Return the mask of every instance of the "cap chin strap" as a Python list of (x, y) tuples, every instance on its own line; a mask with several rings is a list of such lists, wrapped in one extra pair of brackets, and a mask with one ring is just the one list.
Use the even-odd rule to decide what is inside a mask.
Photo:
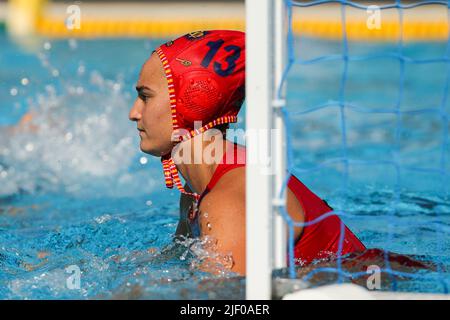
[(161, 162), (162, 162), (165, 179), (166, 187), (172, 189), (174, 184), (180, 192), (184, 194), (189, 195), (194, 197), (197, 202), (201, 196), (194, 192), (187, 192), (184, 188), (181, 181), (177, 168), (170, 154), (170, 153), (161, 157)]
[[(174, 184), (180, 192), (192, 196), (197, 200), (200, 198), (200, 195), (194, 192), (192, 193), (186, 191), (183, 186), (180, 179), (177, 168), (171, 156), (170, 152), (161, 157), (165, 179), (166, 187), (172, 189)], [(237, 122), (237, 116), (224, 116), (218, 118), (199, 128), (192, 130), (186, 134), (179, 137), (179, 142), (187, 140), (208, 130), (220, 124), (230, 123)]]
[(193, 196), (195, 200), (194, 201), (189, 209), (188, 217), (192, 222), (198, 214), (198, 202), (200, 198), (200, 195), (194, 192), (190, 193), (185, 190), (182, 184), (175, 164), (169, 153), (161, 157), (161, 162), (162, 162), (165, 179), (166, 187), (172, 189), (174, 184), (181, 193), (188, 195)]

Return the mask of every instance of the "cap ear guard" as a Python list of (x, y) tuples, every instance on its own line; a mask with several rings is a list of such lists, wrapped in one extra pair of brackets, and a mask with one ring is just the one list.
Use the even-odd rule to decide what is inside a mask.
[(223, 103), (223, 95), (220, 90), (219, 85), (209, 71), (205, 70), (194, 70), (179, 76), (179, 82), (177, 106), (177, 116), (179, 121), (185, 125), (192, 126), (193, 122), (201, 120), (206, 123), (213, 119), (218, 113)]

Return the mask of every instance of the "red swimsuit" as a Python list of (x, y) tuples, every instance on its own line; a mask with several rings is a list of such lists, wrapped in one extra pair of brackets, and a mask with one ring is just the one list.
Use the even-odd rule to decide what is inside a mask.
[[(366, 249), (362, 242), (346, 227), (338, 216), (331, 215), (313, 224), (304, 226), (302, 233), (295, 245), (294, 250), (294, 254), (297, 264), (308, 264), (314, 260), (332, 257), (338, 253), (339, 247), (341, 225), (344, 231), (342, 246), (342, 255), (353, 252), (362, 251)], [(333, 210), (326, 203), (312, 192), (299, 180), (292, 174), (287, 184), (289, 188), (293, 192), (303, 208), (305, 223), (312, 221)], [(223, 175), (229, 171), (236, 168), (245, 166), (245, 147), (234, 144), (234, 161), (228, 161), (232, 159), (226, 158), (228, 163), (224, 163), (226, 153), (216, 169), (204, 192), (201, 194), (198, 205), (202, 199), (216, 184)]]

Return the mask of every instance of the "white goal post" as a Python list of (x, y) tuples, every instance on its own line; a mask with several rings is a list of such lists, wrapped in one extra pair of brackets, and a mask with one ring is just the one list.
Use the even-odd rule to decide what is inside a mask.
[(256, 156), (257, 162), (247, 163), (246, 172), (246, 298), (251, 300), (260, 299), (272, 299), (272, 269), (286, 267), (287, 240), (285, 223), (278, 210), (279, 206), (285, 204), (285, 197), (279, 198), (277, 193), (283, 185), (286, 175), (286, 145), (284, 123), (280, 110), (284, 103), (284, 98), (277, 95), (278, 88), (284, 71), (286, 39), (286, 13), (284, 0), (246, 0), (246, 132), (258, 132), (258, 139), (246, 139), (247, 155), (259, 155), (263, 151), (267, 151), (267, 157), (271, 159), (270, 163), (260, 161), (260, 157)]

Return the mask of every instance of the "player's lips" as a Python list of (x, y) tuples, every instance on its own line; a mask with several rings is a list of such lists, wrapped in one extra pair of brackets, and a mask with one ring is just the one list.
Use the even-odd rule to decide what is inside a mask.
[(145, 133), (145, 130), (138, 127), (137, 129), (139, 133), (140, 137), (141, 136)]

